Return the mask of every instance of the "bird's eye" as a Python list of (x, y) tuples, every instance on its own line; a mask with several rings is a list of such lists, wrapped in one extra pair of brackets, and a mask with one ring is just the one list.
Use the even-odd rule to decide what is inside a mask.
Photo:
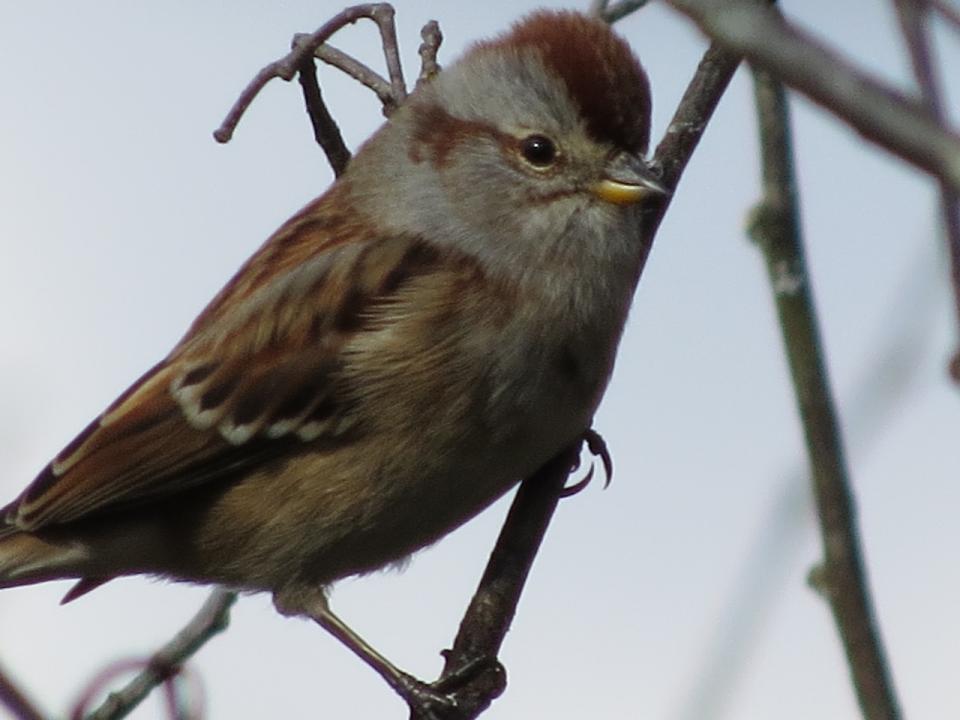
[(557, 154), (557, 150), (555, 145), (551, 139), (543, 135), (535, 134), (523, 139), (520, 144), (520, 149), (523, 156), (529, 163), (537, 167), (543, 168), (552, 164), (556, 158)]

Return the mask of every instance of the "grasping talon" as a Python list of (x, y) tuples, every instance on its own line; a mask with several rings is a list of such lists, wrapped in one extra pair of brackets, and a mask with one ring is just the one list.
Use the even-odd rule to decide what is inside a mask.
[(609, 487), (613, 476), (613, 465), (611, 456), (606, 442), (602, 436), (591, 427), (585, 432), (583, 437), (589, 450), (595, 457), (599, 457), (604, 467), (605, 477), (604, 488)]
[[(600, 434), (591, 428), (583, 433), (583, 439), (592, 455), (600, 458), (604, 468), (605, 476), (604, 489), (610, 486), (613, 470), (612, 460), (606, 443)], [(588, 486), (593, 478), (595, 468), (592, 463), (590, 468), (585, 477), (572, 485), (564, 487), (560, 494), (560, 498), (567, 498), (580, 492)], [(571, 472), (577, 470), (581, 464), (579, 454), (571, 468)]]

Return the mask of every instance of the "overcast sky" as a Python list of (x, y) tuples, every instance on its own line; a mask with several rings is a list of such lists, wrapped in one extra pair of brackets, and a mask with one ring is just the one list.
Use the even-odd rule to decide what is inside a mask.
[[(750, 77), (741, 69), (681, 184), (642, 278), (613, 379), (595, 422), (612, 449), (617, 473), (608, 491), (595, 484), (560, 506), (502, 652), (511, 683), (489, 718), (611, 718), (779, 720), (856, 717), (855, 703), (828, 608), (805, 584), (820, 551), (803, 487), (783, 495), (802, 458), (800, 433), (760, 256), (743, 235), (745, 215), (759, 194)], [(293, 33), (315, 29), (342, 6), (325, 0), (278, 2), (33, 2), (0, 3), (0, 301), (4, 322), (0, 351), (0, 496), (10, 500), (75, 433), (173, 345), (205, 302), (274, 228), (330, 183), (330, 171), (313, 143), (297, 85), (274, 84), (261, 95), (227, 147), (210, 137), (239, 91), (260, 67), (285, 52)], [(839, 396), (878, 613), (907, 716), (942, 719), (960, 714), (956, 684), (960, 631), (958, 395), (943, 371), (954, 339), (936, 231), (933, 186), (925, 177), (863, 142), (824, 112), (799, 99), (794, 105), (804, 224), (833, 383)], [(201, 651), (192, 666), (203, 679), (211, 718), (312, 717), (402, 718), (407, 712), (382, 682), (317, 627), (277, 616), (267, 596), (241, 598), (229, 631)], [(66, 582), (0, 593), (0, 658), (50, 713), (63, 714), (94, 671), (115, 658), (143, 655), (172, 634), (202, 602), (206, 590), (124, 578), (66, 607), (57, 606)], [(419, 677), (434, 678), (506, 511), (506, 500), (419, 556), (406, 568), (339, 584), (332, 606), (387, 656)], [(909, 72), (888, 5), (861, 0), (784, 2), (791, 15), (888, 79), (907, 82)], [(654, 90), (654, 138), (661, 134), (706, 44), (689, 22), (656, 4), (619, 25), (647, 67)], [(432, 3), (398, 1), (398, 24), (408, 77), (415, 77), (419, 26), (436, 17), (446, 34), (440, 62), (450, 62), (468, 42), (502, 31), (535, 2)], [(747, 666), (721, 704), (689, 710), (701, 665), (719, 634), (733, 631), (726, 609), (732, 595), (748, 586), (742, 568), (763, 550), (769, 558), (753, 597), (770, 601), (745, 613), (759, 622), (733, 642)], [(373, 95), (327, 72), (321, 75), (331, 107), (353, 147), (382, 121)], [(887, 361), (890, 335), (913, 379), (893, 408), (854, 400), (869, 369)], [(375, 29), (366, 23), (344, 33), (344, 47), (377, 62)], [(956, 36), (940, 34), (946, 67), (960, 60)], [(160, 701), (152, 698), (133, 717), (162, 717)], [(769, 523), (780, 531), (758, 544), (757, 538)]]

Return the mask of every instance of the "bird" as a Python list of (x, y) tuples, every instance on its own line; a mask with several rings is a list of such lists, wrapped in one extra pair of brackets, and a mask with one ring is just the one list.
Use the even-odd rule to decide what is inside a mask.
[(608, 382), (645, 253), (640, 221), (667, 193), (647, 157), (652, 99), (646, 74), (628, 43), (600, 20), (573, 11), (537, 11), (494, 38), (478, 42), (447, 68), (422, 83), (359, 149), (343, 174), (267, 239), (198, 316), (175, 347), (76, 436), (0, 514), (0, 589), (60, 579), (75, 579), (66, 602), (118, 577), (141, 574), (183, 582), (270, 593), (281, 613), (331, 620), (325, 593), (334, 581), (396, 564), (473, 517), (588, 430)]

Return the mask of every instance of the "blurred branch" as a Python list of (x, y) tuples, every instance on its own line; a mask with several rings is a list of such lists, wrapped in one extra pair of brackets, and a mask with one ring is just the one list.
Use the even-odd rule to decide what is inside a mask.
[(44, 716), (26, 695), (16, 684), (6, 671), (0, 668), (0, 707), (5, 708), (11, 713), (11, 720), (44, 720)]
[(608, 0), (595, 0), (590, 4), (589, 13), (606, 21), (607, 23), (612, 24), (629, 15), (650, 3), (649, 0), (619, 0), (611, 4)]
[(835, 50), (787, 22), (771, 7), (755, 0), (668, 0), (676, 9), (692, 18), (706, 34), (732, 51), (737, 52), (784, 83), (804, 94), (850, 125), (865, 138), (940, 179), (955, 190), (960, 189), (960, 137), (931, 116), (925, 104), (908, 97), (852, 64)]
[[(942, 101), (929, 32), (929, 8), (924, 1), (912, 0), (894, 0), (903, 36), (909, 50), (914, 74), (924, 103), (932, 118), (941, 124), (946, 124), (947, 120)], [(960, 199), (956, 190), (947, 182), (940, 179), (940, 208), (944, 236), (949, 252), (955, 315), (960, 328)], [(953, 379), (960, 384), (960, 346), (954, 352), (950, 366)]]
[(943, 16), (946, 20), (960, 29), (960, 11), (951, 4), (952, 0), (926, 0), (930, 7), (934, 9)]
[(88, 714), (86, 708), (100, 689), (100, 683), (96, 682), (85, 692), (74, 710), (73, 717), (84, 717), (88, 720), (113, 720), (126, 716), (146, 698), (151, 691), (178, 673), (185, 662), (213, 637), (226, 629), (229, 623), (230, 609), (236, 599), (236, 593), (218, 588), (214, 590), (194, 617), (168, 642), (158, 650), (146, 661), (144, 669), (125, 687), (111, 694), (101, 706)]
[[(731, 586), (730, 595), (719, 615), (712, 638), (693, 675), (692, 687), (682, 692), (680, 707), (673, 717), (679, 720), (719, 720), (727, 716), (726, 709), (754, 649), (763, 624), (770, 615), (779, 592), (793, 576), (811, 511), (810, 480), (806, 462), (788, 470)], [(923, 357), (930, 350), (936, 310), (939, 306), (938, 258), (933, 257), (931, 246), (923, 245), (921, 257), (904, 270), (899, 291), (887, 302), (878, 338), (866, 356), (865, 370), (857, 374), (858, 384), (845, 404), (850, 440), (853, 456), (870, 451), (907, 397), (920, 370)]]
[(822, 571), (824, 593), (829, 602), (842, 640), (861, 709), (868, 720), (894, 720), (900, 714), (872, 606), (857, 527), (855, 508), (839, 428), (825, 364), (812, 292), (808, 279), (802, 240), (787, 102), (783, 85), (763, 70), (754, 71), (763, 173), (764, 196), (752, 214), (750, 233), (763, 252), (773, 290), (807, 446), (821, 528), (824, 556)]

